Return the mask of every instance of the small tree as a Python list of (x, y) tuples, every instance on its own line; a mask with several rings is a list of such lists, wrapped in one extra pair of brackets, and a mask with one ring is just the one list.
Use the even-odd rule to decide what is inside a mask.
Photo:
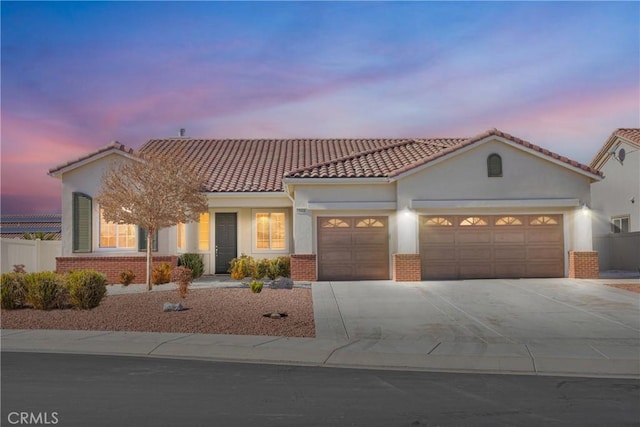
[(24, 232), (22, 236), (23, 239), (28, 240), (54, 240), (55, 238), (55, 234), (51, 233), (39, 232), (28, 233), (30, 232)]
[(102, 209), (105, 220), (121, 224), (136, 224), (147, 232), (147, 249), (146, 282), (149, 290), (151, 290), (152, 249), (154, 232), (177, 224), (197, 221), (200, 214), (207, 211), (207, 203), (203, 188), (203, 179), (192, 170), (187, 168), (173, 158), (161, 155), (141, 155), (136, 159), (128, 159), (118, 163), (113, 163), (103, 176), (101, 192), (96, 199)]

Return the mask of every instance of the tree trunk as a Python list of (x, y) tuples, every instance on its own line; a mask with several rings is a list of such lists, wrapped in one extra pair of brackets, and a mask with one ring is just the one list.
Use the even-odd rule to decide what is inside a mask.
[(147, 250), (146, 273), (146, 283), (149, 291), (153, 290), (152, 289), (151, 277), (152, 275), (152, 252), (153, 238), (154, 230), (150, 228), (147, 231)]

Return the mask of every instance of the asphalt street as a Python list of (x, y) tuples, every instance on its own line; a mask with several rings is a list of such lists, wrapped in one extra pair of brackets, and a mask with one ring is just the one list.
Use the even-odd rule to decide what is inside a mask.
[(635, 426), (640, 425), (640, 380), (622, 379), (436, 373), (232, 363), (140, 357), (3, 352), (1, 377), (2, 426), (26, 424), (15, 421), (39, 421), (39, 425), (80, 426), (402, 426), (567, 426)]

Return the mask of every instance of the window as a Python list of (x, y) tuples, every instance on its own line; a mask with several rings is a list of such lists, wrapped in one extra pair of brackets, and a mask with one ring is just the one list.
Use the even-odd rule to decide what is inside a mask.
[(322, 223), (322, 227), (325, 228), (343, 228), (351, 226), (348, 223), (341, 219), (337, 218), (331, 218), (326, 220)]
[(199, 222), (199, 236), (198, 249), (202, 251), (208, 251), (210, 246), (209, 245), (209, 213), (204, 213), (200, 215)]
[(484, 226), (488, 225), (487, 221), (485, 219), (478, 217), (469, 217), (460, 222), (460, 226)]
[(376, 228), (380, 227), (384, 227), (384, 224), (380, 221), (374, 218), (367, 218), (360, 220), (356, 225), (356, 227), (360, 228), (371, 227), (376, 227)]
[(500, 155), (496, 154), (490, 154), (487, 159), (487, 163), (488, 177), (503, 177), (502, 166), (502, 160)]
[(452, 222), (448, 219), (444, 217), (431, 217), (433, 218), (429, 218), (424, 221), (424, 225), (433, 226), (453, 226)]
[(612, 218), (611, 225), (612, 229), (612, 233), (628, 233), (629, 231), (629, 222), (630, 218), (629, 216), (625, 216), (623, 217), (616, 217)]
[(74, 253), (86, 253), (91, 252), (92, 248), (92, 198), (82, 193), (73, 193), (73, 214), (73, 226), (72, 245)]
[(260, 250), (286, 250), (286, 233), (285, 212), (257, 212), (255, 217), (256, 223), (256, 248)]
[(136, 226), (131, 224), (118, 224), (104, 220), (104, 213), (103, 209), (100, 209), (100, 231), (99, 229), (100, 240), (99, 247), (104, 248), (136, 249)]
[(558, 223), (555, 219), (548, 216), (539, 216), (530, 221), (530, 225), (557, 225)]
[(522, 225), (522, 221), (519, 218), (511, 216), (506, 216), (500, 218), (496, 220), (495, 225), (500, 226), (507, 226)]
[(177, 248), (180, 249), (184, 250), (186, 247), (186, 227), (184, 223), (178, 223), (177, 226)]

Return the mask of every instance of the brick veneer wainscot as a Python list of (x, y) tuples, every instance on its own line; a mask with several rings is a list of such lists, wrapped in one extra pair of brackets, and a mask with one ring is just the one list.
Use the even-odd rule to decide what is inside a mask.
[(599, 268), (598, 251), (569, 251), (569, 278), (586, 279), (597, 279), (599, 276)]
[(317, 281), (316, 270), (316, 254), (292, 254), (290, 257), (291, 279), (295, 281)]
[[(56, 257), (56, 271), (59, 273), (65, 273), (74, 270), (94, 270), (103, 273), (107, 278), (108, 284), (118, 284), (120, 280), (120, 274), (125, 271), (132, 270), (136, 277), (134, 283), (146, 283), (146, 256), (103, 256), (99, 257), (91, 256), (79, 256), (77, 257)], [(177, 256), (153, 256), (153, 265), (159, 265), (163, 262), (168, 263), (172, 268), (177, 266)]]
[(394, 281), (421, 281), (421, 265), (420, 254), (393, 254), (392, 258), (393, 278)]

